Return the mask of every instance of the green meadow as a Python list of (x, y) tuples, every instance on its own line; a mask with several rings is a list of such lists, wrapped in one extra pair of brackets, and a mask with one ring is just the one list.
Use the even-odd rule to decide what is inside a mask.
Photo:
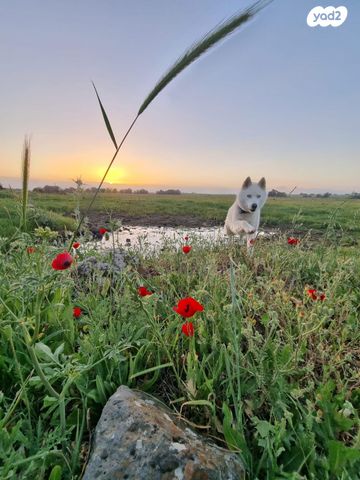
[[(222, 225), (228, 209), (234, 200), (234, 195), (181, 194), (176, 195), (100, 193), (90, 212), (89, 219), (93, 227), (99, 227), (111, 217), (122, 219), (128, 224), (161, 225), (168, 224), (183, 226)], [(266, 229), (277, 228), (286, 231), (293, 229), (306, 235), (311, 230), (316, 233), (324, 232), (330, 228), (342, 235), (358, 237), (360, 232), (360, 200), (345, 197), (325, 198), (305, 198), (295, 196), (288, 198), (269, 198), (262, 212), (261, 226)], [(83, 211), (90, 202), (91, 194), (86, 192), (79, 194), (43, 194), (30, 192), (29, 197), (30, 207), (30, 220), (33, 225), (43, 226), (48, 225), (58, 230), (75, 228), (71, 217), (78, 206)], [(19, 194), (4, 189), (0, 194), (0, 235), (6, 235), (15, 231), (19, 221), (20, 210), (16, 205)]]
[[(90, 235), (85, 231), (77, 240), (82, 244), (72, 265), (64, 270), (52, 269), (52, 260), (65, 249), (62, 238), (51, 231), (74, 228), (74, 220), (69, 216), (78, 205), (75, 195), (31, 195), (26, 232), (18, 229), (20, 210), (10, 192), (1, 191), (0, 320), (0, 478), (6, 480), (21, 479), (58, 480), (81, 479), (86, 463), (95, 425), (109, 396), (122, 384), (143, 390), (161, 399), (189, 424), (220, 445), (238, 453), (244, 464), (247, 479), (360, 480), (360, 349), (360, 257), (357, 245), (359, 202), (342, 199), (270, 199), (263, 212), (263, 224), (269, 228), (279, 227), (284, 231), (275, 237), (258, 239), (251, 256), (242, 245), (224, 240), (213, 243), (190, 238), (191, 252), (185, 256), (178, 244), (167, 242), (162, 251), (149, 255), (137, 249), (131, 250), (124, 273), (103, 277), (99, 272), (84, 278), (77, 273), (76, 264), (90, 255), (100, 256), (96, 245), (85, 251), (84, 245)], [(101, 194), (94, 208), (107, 226), (111, 214), (117, 217), (168, 216), (182, 218), (193, 216), (203, 222), (221, 224), (233, 197), (214, 195), (190, 195), (174, 196)], [(185, 320), (172, 309), (181, 298), (194, 297), (205, 308), (189, 319), (193, 324), (195, 336), (187, 337), (181, 330)], [(297, 233), (301, 240), (298, 245), (287, 245), (287, 235)], [(145, 286), (153, 295), (140, 297), (138, 286)], [(73, 308), (81, 308), (81, 315), (76, 319)], [(79, 205), (84, 206), (89, 198), (84, 194)]]

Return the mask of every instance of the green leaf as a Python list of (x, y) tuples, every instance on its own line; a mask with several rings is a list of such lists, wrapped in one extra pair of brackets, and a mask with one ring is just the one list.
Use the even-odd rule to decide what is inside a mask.
[(100, 375), (97, 375), (96, 378), (96, 387), (101, 403), (105, 404), (107, 400), (108, 395), (107, 397), (105, 386), (103, 381)]
[(131, 380), (135, 378), (157, 370), (162, 368), (174, 366), (172, 362), (169, 362), (167, 363), (150, 368), (147, 369), (140, 372), (138, 372), (130, 376), (129, 379)]
[(240, 449), (243, 454), (247, 452), (247, 448), (245, 440), (241, 432), (238, 431), (233, 428), (233, 416), (231, 411), (227, 404), (223, 402), (223, 406), (222, 408), (224, 417), (223, 422), (223, 430), (225, 439), (230, 450), (235, 450)]
[(61, 480), (62, 474), (62, 469), (60, 465), (55, 465), (57, 466), (54, 466), (51, 472), (48, 480)]
[(43, 358), (50, 360), (55, 363), (58, 363), (58, 361), (54, 355), (49, 347), (45, 344), (41, 342), (39, 342), (35, 344), (35, 348), (36, 352), (40, 354)]
[(336, 475), (340, 474), (346, 465), (347, 463), (351, 463), (355, 461), (360, 459), (360, 450), (354, 448), (346, 447), (342, 442), (334, 440), (330, 440), (328, 443), (329, 455), (329, 464), (331, 472)]
[(53, 405), (58, 403), (58, 400), (56, 398), (46, 395), (43, 400), (43, 408), (45, 408), (53, 406)]
[(96, 88), (94, 82), (92, 82), (94, 88), (100, 107), (103, 117), (104, 121), (110, 137), (116, 149), (118, 149), (118, 146), (109, 120), (105, 110), (103, 106), (99, 96)]
[(266, 438), (269, 437), (270, 432), (273, 432), (274, 430), (274, 426), (268, 422), (264, 420), (260, 420), (253, 418), (254, 422), (256, 425), (256, 429), (259, 434), (262, 438)]

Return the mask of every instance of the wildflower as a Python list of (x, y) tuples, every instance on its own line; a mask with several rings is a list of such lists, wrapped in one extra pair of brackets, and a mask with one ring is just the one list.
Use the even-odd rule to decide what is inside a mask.
[(188, 241), (189, 240), (189, 236), (187, 234), (184, 238), (185, 241)]
[(100, 227), (98, 231), (100, 235), (103, 235), (108, 232), (108, 230), (102, 227), (101, 229)]
[(82, 309), (79, 307), (74, 307), (73, 310), (73, 315), (75, 318), (79, 318), (82, 314)]
[(78, 249), (80, 247), (80, 243), (79, 242), (75, 242), (74, 244), (73, 242), (73, 247), (74, 249)]
[(312, 298), (313, 300), (317, 300), (317, 296), (316, 291), (315, 289), (309, 289), (308, 288), (307, 293), (311, 299)]
[(186, 297), (188, 298), (181, 299), (176, 307), (173, 307), (173, 310), (180, 315), (185, 318), (189, 318), (193, 316), (197, 311), (203, 311), (204, 307), (192, 297)]
[(58, 254), (54, 260), (52, 262), (52, 268), (56, 270), (64, 270), (70, 267), (73, 261), (73, 257), (67, 252), (63, 252), (63, 253)]
[(292, 237), (288, 237), (287, 239), (287, 243), (290, 245), (296, 245), (300, 243), (300, 239)]
[(255, 238), (249, 240), (250, 245), (254, 245), (256, 240)]
[(36, 250), (35, 247), (27, 247), (27, 253), (30, 254), (35, 253)]
[(191, 251), (192, 247), (188, 245), (186, 245), (182, 247), (182, 250), (184, 254), (188, 254)]
[(308, 296), (314, 300), (318, 300), (323, 301), (327, 298), (326, 297), (325, 293), (318, 293), (317, 290), (313, 289), (308, 289), (307, 292)]
[(153, 292), (150, 292), (145, 286), (141, 286), (138, 288), (138, 292), (140, 296), (144, 297), (148, 295), (152, 295)]
[(194, 327), (192, 322), (187, 322), (182, 325), (182, 331), (186, 336), (191, 337), (194, 335)]

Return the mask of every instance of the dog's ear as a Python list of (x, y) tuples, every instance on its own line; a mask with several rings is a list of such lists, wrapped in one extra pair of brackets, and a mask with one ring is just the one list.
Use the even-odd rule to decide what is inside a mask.
[(252, 183), (251, 178), (249, 177), (247, 177), (244, 182), (242, 188), (248, 188)]
[(261, 188), (264, 190), (266, 189), (266, 181), (264, 177), (262, 177), (260, 181), (259, 180), (258, 184), (260, 187)]

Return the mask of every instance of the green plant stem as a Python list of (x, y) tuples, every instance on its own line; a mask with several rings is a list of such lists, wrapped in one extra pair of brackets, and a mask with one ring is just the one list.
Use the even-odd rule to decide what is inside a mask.
[(7, 424), (16, 408), (21, 399), (22, 394), (25, 388), (21, 387), (19, 391), (16, 393), (15, 397), (6, 414), (1, 420), (0, 423), (0, 428), (4, 428)]
[(35, 352), (34, 348), (31, 344), (31, 338), (29, 333), (27, 329), (24, 324), (21, 324), (24, 333), (25, 343), (35, 370), (40, 378), (44, 386), (50, 395), (58, 400), (60, 397), (59, 393), (56, 392), (47, 379), (40, 365)]
[(27, 394), (26, 390), (26, 386), (21, 370), (20, 363), (19, 363), (14, 344), (12, 334), (9, 339), (11, 349), (14, 357), (15, 363), (16, 368), (21, 382), (21, 386), (23, 391), (24, 401), (27, 409), (28, 415), (29, 425), (30, 431), (32, 431), (31, 422), (31, 416), (30, 403)]
[(40, 327), (40, 313), (41, 309), (42, 295), (41, 297), (39, 292), (36, 298), (35, 311), (35, 326), (31, 344), (32, 343), (33, 345), (37, 340), (39, 335)]

